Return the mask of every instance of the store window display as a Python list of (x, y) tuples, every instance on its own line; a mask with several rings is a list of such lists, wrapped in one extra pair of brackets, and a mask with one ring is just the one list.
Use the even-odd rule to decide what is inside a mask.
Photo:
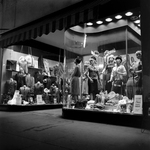
[[(73, 100), (69, 92), (66, 95), (64, 104), (64, 108), (68, 109), (83, 109), (97, 111), (113, 112), (122, 113), (130, 113), (134, 114), (135, 101), (137, 95), (142, 95), (142, 79), (142, 68), (141, 53), (136, 50), (141, 49), (141, 42), (139, 36), (134, 30), (130, 29), (128, 30), (127, 26), (122, 27), (118, 27), (115, 21), (111, 29), (111, 23), (99, 25), (94, 25), (97, 23), (96, 21), (90, 26), (86, 24), (73, 27), (65, 31), (64, 38), (65, 50), (65, 76), (65, 80), (69, 80), (69, 72), (73, 67), (72, 63), (76, 56), (80, 56), (82, 58), (82, 62), (80, 66), (81, 72), (81, 97), (75, 105), (69, 103)], [(103, 28), (105, 25), (105, 29)]]
[[(28, 54), (26, 54), (23, 46), (22, 45), (20, 51), (17, 50), (20, 48), (20, 46), (14, 46), (13, 50), (9, 48), (4, 50), (3, 68), (2, 73), (2, 104), (15, 105), (25, 105), (54, 104), (58, 104), (62, 103), (62, 90), (63, 84), (61, 75), (63, 74), (63, 68), (61, 63), (60, 62), (48, 59), (45, 59), (44, 56), (37, 56), (40, 52), (40, 50), (34, 51), (33, 49), (33, 51), (36, 55), (36, 56)], [(11, 67), (12, 63), (8, 63), (8, 61), (11, 62), (15, 62), (15, 66)]]

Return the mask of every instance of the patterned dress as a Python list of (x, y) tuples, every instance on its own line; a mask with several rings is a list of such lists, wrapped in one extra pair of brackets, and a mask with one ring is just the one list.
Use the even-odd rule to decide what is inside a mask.
[(80, 70), (79, 65), (77, 65), (74, 70), (72, 75), (71, 82), (71, 94), (74, 95), (79, 95), (80, 94), (80, 90), (79, 79), (81, 75), (81, 74)]

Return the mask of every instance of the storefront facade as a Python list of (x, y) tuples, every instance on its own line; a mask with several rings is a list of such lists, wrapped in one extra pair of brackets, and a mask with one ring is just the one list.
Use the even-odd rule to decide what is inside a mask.
[[(34, 76), (36, 71), (38, 70), (46, 72), (46, 76), (44, 78), (48, 79), (52, 74), (48, 75), (49, 71), (55, 68), (59, 70), (57, 77), (62, 80), (63, 83), (57, 88), (61, 91), (61, 99), (56, 98), (57, 103), (63, 103), (63, 115), (67, 117), (67, 114), (78, 114), (82, 112), (87, 113), (96, 112), (103, 114), (127, 115), (138, 116), (148, 115), (148, 106), (149, 82), (146, 81), (149, 80), (148, 70), (150, 70), (147, 64), (149, 55), (148, 46), (149, 42), (145, 38), (147, 35), (148, 26), (145, 25), (145, 13), (147, 13), (145, 8), (147, 1), (137, 2), (121, 1), (123, 2), (107, 0), (105, 1), (96, 0), (92, 2), (80, 2), (49, 16), (46, 16), (31, 23), (2, 34), (1, 39), (1, 50), (2, 70), (1, 81), (1, 96), (4, 92), (4, 85), (8, 79), (15, 75), (18, 70), (12, 71), (4, 69), (7, 62), (11, 62), (13, 60), (17, 62), (23, 57), (30, 60), (32, 55), (34, 62), (34, 67), (29, 65), (31, 65), (31, 61), (29, 61), (28, 71), (24, 69), (26, 75), (30, 69), (31, 76)], [(90, 70), (91, 62), (96, 61), (95, 68), (98, 72), (98, 77), (94, 77), (94, 87), (90, 82), (90, 73), (84, 73), (85, 66)], [(120, 76), (122, 78), (116, 81), (113, 71), (116, 67), (118, 59), (120, 60), (124, 70)], [(74, 61), (79, 57), (81, 62), (78, 66), (80, 72), (77, 76), (79, 79), (74, 80), (72, 74), (75, 66)], [(57, 47), (56, 49), (53, 47), (47, 47), (47, 49), (55, 49), (53, 54), (52, 50), (47, 50), (42, 53), (36, 44), (32, 44), (38, 42)], [(39, 99), (39, 104), (42, 103), (41, 99), (48, 104), (43, 97), (43, 93), (37, 94), (33, 93), (33, 99)], [(113, 56), (113, 60), (112, 64), (109, 64), (105, 56)], [(43, 57), (43, 69), (40, 65), (39, 60), (41, 52)], [(141, 66), (142, 68), (142, 74), (134, 73), (140, 71)], [(85, 87), (86, 76), (89, 82)], [(137, 81), (139, 76), (143, 78), (139, 82)], [(109, 66), (111, 66), (111, 72), (108, 71)], [(17, 90), (24, 86), (24, 82)], [(116, 4), (121, 7), (116, 9)], [(138, 57), (139, 53), (142, 57), (142, 59)], [(127, 12), (133, 13), (128, 16)], [(93, 23), (92, 25), (88, 25), (89, 22)], [(6, 69), (11, 69), (8, 65)], [(135, 69), (133, 74), (131, 69)], [(74, 81), (79, 84), (74, 85)], [(4, 104), (4, 99), (0, 101)], [(107, 21), (108, 17), (112, 20)], [(129, 81), (132, 85), (128, 86)], [(77, 5), (79, 9), (75, 9)], [(98, 88), (94, 88), (96, 84)], [(54, 103), (54, 99), (52, 99), (52, 103)], [(117, 16), (121, 18), (114, 18)], [(77, 89), (74, 92), (73, 89)], [(13, 58), (18, 55), (15, 59)], [(5, 104), (8, 102), (7, 99)], [(147, 30), (145, 31), (145, 26)], [(137, 65), (142, 64), (142, 66)]]

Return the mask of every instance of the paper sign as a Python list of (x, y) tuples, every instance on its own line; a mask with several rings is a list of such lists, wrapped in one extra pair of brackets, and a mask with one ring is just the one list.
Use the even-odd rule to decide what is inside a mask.
[(133, 112), (135, 114), (142, 114), (142, 95), (135, 95), (134, 99)]
[(42, 95), (37, 95), (36, 98), (37, 100), (37, 104), (43, 104)]

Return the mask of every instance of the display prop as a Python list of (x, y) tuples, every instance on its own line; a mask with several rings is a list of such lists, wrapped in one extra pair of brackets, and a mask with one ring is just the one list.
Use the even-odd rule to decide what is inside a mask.
[(17, 63), (17, 61), (13, 60), (7, 60), (6, 65), (6, 69), (9, 70), (16, 71)]
[(135, 114), (142, 114), (142, 95), (135, 95), (134, 99), (133, 112)]
[(45, 104), (43, 100), (42, 99), (42, 95), (38, 95), (36, 96), (37, 102), (37, 104)]
[(9, 100), (8, 103), (8, 104), (15, 105), (21, 105), (22, 104), (22, 100), (21, 95), (20, 95), (18, 90), (16, 90), (12, 99), (13, 100)]

